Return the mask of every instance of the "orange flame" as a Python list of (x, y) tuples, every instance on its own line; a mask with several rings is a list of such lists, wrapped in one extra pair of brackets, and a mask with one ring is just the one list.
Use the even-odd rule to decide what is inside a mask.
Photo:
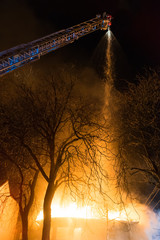
[[(93, 213), (91, 208), (90, 206), (78, 207), (76, 203), (70, 203), (69, 205), (64, 207), (65, 206), (61, 206), (58, 204), (52, 204), (51, 209), (51, 216), (52, 218), (61, 217), (81, 218), (89, 219), (92, 218), (97, 218)], [(36, 220), (39, 221), (39, 220), (43, 220), (43, 211), (40, 211), (39, 215), (38, 215)]]
[[(99, 210), (87, 205), (83, 207), (78, 207), (76, 203), (71, 203), (67, 206), (60, 206), (59, 204), (53, 203), (52, 202), (51, 211), (51, 217), (54, 218), (76, 218), (91, 219), (104, 218), (108, 218), (108, 220), (127, 221), (138, 222), (139, 220), (136, 212), (134, 211), (133, 210), (131, 206), (129, 206), (126, 208), (120, 211), (113, 211), (115, 210), (108, 211), (108, 212), (107, 216), (102, 215), (100, 216)], [(39, 221), (43, 220), (43, 211), (40, 211), (40, 212), (37, 217), (36, 221)]]

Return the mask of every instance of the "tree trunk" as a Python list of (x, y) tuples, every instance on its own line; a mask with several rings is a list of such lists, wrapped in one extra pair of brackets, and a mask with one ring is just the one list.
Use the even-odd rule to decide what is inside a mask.
[(28, 214), (23, 212), (22, 217), (21, 215), (22, 219), (22, 240), (28, 240)]
[(25, 206), (23, 210), (22, 205), (22, 194), (23, 192), (21, 188), (21, 190), (20, 197), (21, 195), (20, 199), (21, 201), (19, 203), (19, 211), (21, 216), (22, 226), (22, 240), (28, 240), (28, 220), (29, 212), (32, 206), (34, 199), (35, 187), (37, 180), (39, 171), (36, 171), (33, 179), (32, 183), (29, 184), (30, 188), (30, 197), (27, 205), (25, 202)]
[(14, 240), (19, 240), (20, 238), (20, 237), (22, 226), (21, 216), (19, 212), (17, 219), (16, 227), (15, 231)]
[[(44, 220), (43, 221), (43, 225), (42, 240), (50, 240), (50, 236), (51, 222), (51, 205), (55, 190), (54, 188), (54, 184), (50, 182), (48, 185), (45, 196), (44, 200), (43, 209)], [(53, 238), (52, 240), (54, 240)]]

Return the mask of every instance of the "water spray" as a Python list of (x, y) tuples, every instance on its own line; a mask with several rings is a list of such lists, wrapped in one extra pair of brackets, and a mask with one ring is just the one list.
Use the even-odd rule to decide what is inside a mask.
[(105, 75), (107, 81), (110, 86), (112, 86), (114, 81), (114, 68), (113, 70), (114, 66), (112, 53), (112, 33), (109, 26), (108, 25), (106, 34), (107, 42), (106, 57)]

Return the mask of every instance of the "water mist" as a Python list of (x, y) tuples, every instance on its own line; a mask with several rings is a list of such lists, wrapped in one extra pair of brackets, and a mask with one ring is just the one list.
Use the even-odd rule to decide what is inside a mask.
[[(129, 216), (128, 213), (134, 213), (135, 217), (132, 221), (126, 219), (127, 230), (118, 231), (114, 236), (113, 240), (135, 240), (139, 239), (144, 240), (153, 240), (151, 239), (158, 240), (159, 238), (158, 233), (160, 226), (160, 219), (159, 215), (154, 213), (148, 206), (141, 204), (136, 200), (133, 201), (132, 199), (128, 197), (124, 190), (123, 194), (122, 192), (123, 187), (118, 190), (119, 194), (119, 199), (123, 203), (119, 206), (114, 206), (113, 209), (116, 208), (116, 210), (125, 211), (127, 216)], [(121, 53), (118, 49), (120, 47), (116, 39), (111, 31), (107, 31), (103, 40), (106, 47), (106, 51), (104, 68), (105, 90), (105, 99), (104, 114), (106, 118), (110, 123), (110, 129), (111, 139), (114, 139), (115, 135), (117, 122), (115, 124), (116, 118), (114, 116), (117, 110), (118, 106), (117, 102), (118, 98), (118, 92), (115, 85), (116, 82), (121, 81), (117, 77), (117, 71), (116, 66), (117, 58), (120, 58), (116, 54)], [(112, 163), (113, 167), (111, 173), (112, 176), (118, 174), (118, 168), (114, 166), (118, 160), (117, 155), (118, 157), (117, 146), (118, 142), (113, 140), (109, 147), (111, 152), (115, 158)], [(116, 187), (117, 179), (114, 179), (114, 184), (110, 183)], [(117, 51), (116, 53), (115, 49), (115, 45), (118, 46)], [(129, 212), (127, 209), (129, 205)], [(136, 218), (136, 225), (134, 222)], [(121, 83), (117, 84), (121, 86)], [(114, 194), (115, 192), (114, 188), (113, 190)], [(128, 231), (127, 235), (125, 231)], [(110, 239), (109, 236), (108, 234), (108, 239)], [(116, 231), (116, 226), (114, 230)], [(127, 69), (127, 66), (124, 68)], [(117, 198), (117, 192), (116, 195)]]

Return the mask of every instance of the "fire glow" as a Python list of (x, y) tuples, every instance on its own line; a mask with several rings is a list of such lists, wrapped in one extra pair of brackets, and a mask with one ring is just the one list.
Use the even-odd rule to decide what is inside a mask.
[[(94, 210), (91, 206), (78, 207), (76, 203), (71, 203), (67, 206), (61, 206), (58, 204), (53, 203), (51, 207), (51, 217), (54, 218), (74, 218), (89, 219), (93, 219), (108, 218), (108, 220), (125, 221), (139, 222), (139, 219), (137, 218), (137, 214), (133, 211), (129, 207), (121, 211), (108, 211), (108, 214), (105, 216), (100, 215), (97, 209), (97, 213), (95, 208)], [(36, 221), (40, 221), (43, 220), (43, 211), (40, 211), (40, 212), (37, 217)]]
[[(90, 206), (78, 207), (76, 203), (72, 203), (67, 206), (61, 206), (58, 204), (52, 204), (51, 211), (51, 217), (54, 218), (66, 218), (64, 217), (73, 218), (82, 218), (86, 219), (97, 218), (93, 213), (93, 212)], [(43, 219), (43, 211), (40, 211), (39, 215), (37, 217), (36, 221), (44, 220)]]
[(112, 211), (108, 212), (108, 218), (109, 220), (124, 221), (135, 222), (139, 222), (139, 220), (136, 213), (131, 211), (127, 208), (127, 209), (120, 211)]

